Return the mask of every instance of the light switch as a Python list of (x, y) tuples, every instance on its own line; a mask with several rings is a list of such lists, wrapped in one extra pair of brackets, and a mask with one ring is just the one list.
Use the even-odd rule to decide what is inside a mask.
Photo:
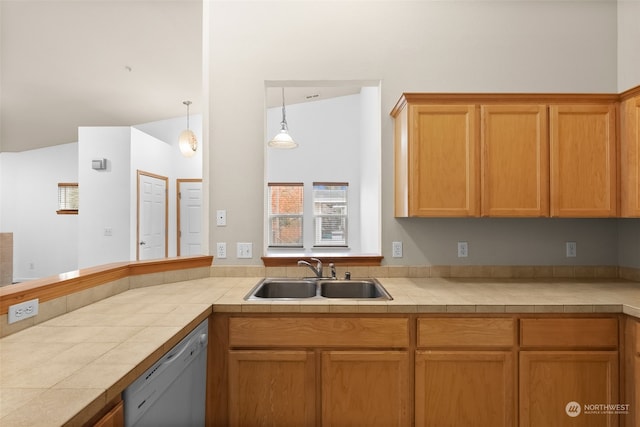
[(252, 258), (252, 243), (237, 243), (237, 258)]

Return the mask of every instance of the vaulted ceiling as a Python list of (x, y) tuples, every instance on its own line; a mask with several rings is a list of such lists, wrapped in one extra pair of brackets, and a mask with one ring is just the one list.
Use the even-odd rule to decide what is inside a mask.
[(192, 100), (191, 114), (202, 112), (202, 0), (0, 0), (0, 151), (15, 152), (78, 141), (77, 128), (81, 126), (127, 126), (186, 115), (184, 100)]

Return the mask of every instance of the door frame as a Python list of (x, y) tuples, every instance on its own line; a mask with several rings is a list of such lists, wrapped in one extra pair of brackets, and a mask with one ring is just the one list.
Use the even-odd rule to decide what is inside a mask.
[(177, 178), (176, 181), (176, 208), (177, 212), (176, 233), (176, 238), (177, 256), (181, 256), (181, 232), (180, 228), (181, 214), (181, 184), (189, 182), (203, 182), (202, 178)]
[(146, 176), (165, 181), (165, 219), (164, 223), (165, 233), (165, 252), (164, 257), (168, 258), (168, 193), (169, 189), (168, 184), (168, 177), (144, 171), (137, 169), (137, 198), (136, 203), (137, 207), (136, 220), (136, 260), (140, 260), (140, 194), (140, 184), (141, 176)]

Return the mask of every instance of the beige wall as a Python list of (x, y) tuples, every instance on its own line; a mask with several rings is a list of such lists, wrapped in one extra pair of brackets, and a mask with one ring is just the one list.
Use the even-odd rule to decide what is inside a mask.
[[(617, 92), (617, 9), (615, 1), (602, 1), (424, 2), (381, 1), (371, 2), (214, 1), (208, 5), (206, 50), (208, 71), (209, 111), (204, 124), (208, 145), (204, 169), (210, 213), (218, 209), (227, 209), (227, 227), (209, 226), (209, 248), (215, 248), (215, 242), (228, 242), (228, 259), (215, 261), (216, 265), (260, 264), (263, 234), (264, 92), (264, 80), (343, 80), (380, 79), (382, 91), (382, 249), (385, 264), (423, 265), (448, 264), (548, 264), (617, 265), (620, 251), (627, 252), (632, 245), (619, 245), (617, 220), (401, 219), (393, 218), (393, 127), (389, 113), (402, 92)], [(254, 242), (254, 258), (240, 261), (235, 256), (235, 242)], [(568, 259), (564, 257), (564, 241), (578, 241), (578, 258)], [(456, 241), (468, 240), (470, 258), (456, 258)], [(391, 241), (404, 242), (404, 258), (391, 258)], [(640, 267), (632, 252), (621, 255), (633, 266)], [(639, 229), (640, 221), (631, 220), (624, 228)]]

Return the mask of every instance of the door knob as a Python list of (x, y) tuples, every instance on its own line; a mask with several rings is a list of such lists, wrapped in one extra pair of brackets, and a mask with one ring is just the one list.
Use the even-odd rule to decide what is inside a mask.
[(140, 241), (139, 245), (140, 243), (140, 245), (144, 245), (147, 243), (144, 241)]

